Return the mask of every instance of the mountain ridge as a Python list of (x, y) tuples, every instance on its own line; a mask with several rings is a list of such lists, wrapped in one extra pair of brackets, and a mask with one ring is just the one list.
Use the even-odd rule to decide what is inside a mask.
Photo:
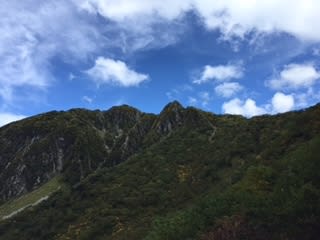
[[(32, 178), (30, 184), (19, 177), (29, 168), (24, 164), (12, 167), (16, 170), (16, 175), (12, 177), (11, 183), (7, 182), (6, 185), (13, 186), (10, 190), (6, 190), (0, 189), (0, 195), (2, 200), (6, 200), (20, 195), (34, 189), (38, 186), (49, 180), (57, 174), (62, 172), (70, 163), (63, 164), (63, 158), (80, 158), (77, 156), (65, 156), (72, 155), (68, 148), (85, 144), (87, 140), (79, 130), (75, 137), (72, 128), (82, 127), (89, 128), (87, 135), (100, 141), (94, 144), (99, 145), (104, 144), (99, 148), (103, 155), (110, 155), (113, 162), (106, 163), (107, 159), (100, 157), (98, 162), (94, 163), (90, 161), (86, 162), (79, 161), (79, 165), (87, 165), (86, 167), (80, 166), (79, 170), (80, 174), (79, 180), (98, 167), (99, 164), (105, 164), (114, 165), (122, 161), (137, 150), (137, 145), (142, 144), (143, 139), (152, 129), (157, 131), (153, 134), (156, 140), (159, 136), (156, 135), (168, 134), (176, 125), (177, 119), (169, 120), (166, 115), (175, 114), (178, 106), (180, 112), (184, 109), (181, 104), (176, 101), (166, 105), (159, 115), (143, 113), (137, 109), (126, 105), (116, 106), (104, 111), (96, 110), (92, 111), (85, 109), (74, 108), (67, 111), (53, 111), (37, 115), (8, 125), (0, 128), (0, 140), (4, 150), (11, 148), (11, 159), (15, 162), (18, 158), (24, 161), (30, 157), (25, 157), (38, 143), (46, 145), (45, 141), (52, 142), (46, 155), (41, 151), (41, 156), (36, 151), (35, 155), (30, 156), (31, 160), (37, 158), (44, 158), (52, 164), (51, 169), (37, 177), (27, 176), (23, 178)], [(15, 147), (13, 145), (10, 140), (10, 136), (6, 137), (4, 133), (10, 135), (10, 131), (19, 133), (19, 138)], [(3, 161), (2, 164), (4, 170), (8, 169), (12, 163), (8, 154), (6, 155), (0, 151), (0, 156), (9, 158), (4, 165)], [(0, 179), (8, 178), (5, 171), (0, 172)], [(159, 116), (158, 121), (154, 118)], [(53, 137), (51, 132), (55, 132)], [(76, 166), (71, 164), (71, 168)], [(76, 160), (70, 159), (71, 162)]]
[[(1, 140), (1, 133), (8, 131), (13, 127), (26, 124), (27, 126), (21, 127), (22, 132), (21, 135), (25, 135), (24, 143), (19, 143), (15, 152), (21, 152), (22, 155), (26, 154), (31, 146), (41, 138), (41, 134), (49, 133), (45, 126), (37, 126), (37, 122), (46, 121), (46, 123), (53, 122), (57, 119), (66, 122), (75, 120), (80, 127), (86, 125), (92, 128), (96, 134), (105, 137), (103, 154), (112, 155), (113, 161), (107, 164), (115, 165), (135, 152), (138, 145), (142, 143), (145, 136), (151, 141), (157, 141), (161, 135), (165, 135), (171, 132), (173, 128), (179, 127), (189, 121), (190, 125), (197, 124), (208, 125), (208, 123), (214, 132), (215, 128), (205, 115), (218, 116), (229, 116), (227, 115), (216, 115), (191, 107), (184, 108), (178, 101), (173, 101), (169, 103), (157, 114), (144, 113), (137, 109), (128, 105), (115, 106), (105, 111), (95, 110), (90, 110), (79, 108), (74, 108), (67, 111), (52, 111), (33, 116), (7, 125), (0, 128), (0, 142)], [(18, 187), (15, 191), (4, 194), (0, 188), (0, 199), (6, 200), (20, 195), (36, 188), (37, 184), (41, 184), (54, 177), (56, 173), (60, 173), (62, 169), (63, 148), (71, 143), (65, 143), (65, 139), (62, 135), (66, 133), (61, 133), (61, 136), (55, 136), (55, 145), (50, 148), (56, 148), (51, 158), (52, 165), (52, 171), (43, 176), (43, 181), (37, 176), (37, 180), (33, 179), (33, 186)], [(52, 130), (57, 131), (68, 127), (61, 123), (56, 122)], [(18, 176), (24, 170), (25, 166), (15, 166)], [(98, 166), (91, 166), (90, 160), (87, 164), (90, 172)], [(88, 174), (80, 168), (80, 179)], [(7, 169), (11, 163), (8, 160), (5, 166), (2, 162), (2, 168)], [(75, 136), (72, 136), (72, 146), (76, 145)], [(26, 132), (28, 127), (34, 131), (38, 131), (38, 133)], [(16, 178), (11, 181), (15, 184), (20, 181)], [(100, 164), (105, 163), (106, 159), (100, 159)], [(1, 145), (6, 146), (5, 141), (2, 140)], [(1, 170), (0, 179), (5, 174)], [(320, 107), (318, 104), (309, 109)], [(110, 145), (114, 144), (114, 146), (107, 146), (106, 141)], [(13, 148), (9, 139), (9, 141), (10, 148)], [(128, 140), (133, 138), (133, 143)], [(0, 152), (0, 158), (4, 155)], [(112, 152), (112, 148), (117, 150)], [(259, 118), (259, 116), (250, 119)], [(119, 153), (119, 148), (122, 149)], [(43, 133), (41, 131), (47, 131)]]
[[(239, 221), (241, 230), (246, 229), (247, 239), (256, 239), (255, 235), (263, 236), (266, 231), (274, 231), (274, 235), (264, 239), (278, 239), (281, 234), (292, 239), (315, 239), (316, 227), (309, 229), (309, 238), (301, 238), (306, 231), (308, 220), (317, 226), (316, 222), (298, 211), (299, 204), (305, 213), (312, 214), (315, 219), (319, 218), (316, 202), (319, 190), (317, 167), (319, 163), (317, 150), (320, 143), (320, 104), (304, 110), (271, 116), (261, 116), (248, 119), (241, 116), (227, 115), (216, 115), (191, 107), (184, 107), (176, 101), (166, 105), (159, 115), (144, 113), (127, 105), (111, 108), (107, 111), (75, 109), (65, 112), (51, 112), (10, 124), (0, 129), (0, 164), (1, 198), (4, 203), (41, 187), (56, 176), (61, 175), (65, 187), (54, 193), (47, 200), (16, 215), (0, 224), (0, 239), (30, 239), (36, 235), (40, 239), (182, 239), (207, 237), (211, 234), (217, 238), (218, 231), (239, 231), (232, 225)], [(280, 209), (284, 220), (292, 219), (291, 225), (269, 225), (266, 217)], [(305, 219), (300, 232), (294, 231), (296, 235), (289, 233), (298, 225), (297, 218)], [(311, 210), (305, 205), (304, 194), (309, 196)], [(271, 203), (267, 207), (262, 200), (270, 198)], [(212, 209), (207, 214), (201, 207)], [(229, 220), (223, 220), (222, 216), (230, 216)], [(212, 201), (223, 201), (213, 206)], [(253, 221), (258, 228), (250, 227)], [(274, 215), (275, 220), (280, 221), (279, 216)], [(223, 202), (233, 202), (227, 206)], [(193, 218), (199, 218), (198, 224)], [(293, 209), (286, 209), (286, 204)]]

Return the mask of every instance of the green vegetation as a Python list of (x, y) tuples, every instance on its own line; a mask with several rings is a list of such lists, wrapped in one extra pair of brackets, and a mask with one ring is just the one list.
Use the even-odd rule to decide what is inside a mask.
[[(273, 116), (264, 116), (248, 119), (238, 116), (217, 116), (191, 108), (181, 110), (175, 105), (174, 112), (162, 114), (159, 123), (153, 115), (147, 115), (142, 119), (148, 119), (147, 126), (136, 124), (134, 128), (127, 128), (129, 136), (145, 136), (141, 139), (134, 138), (135, 143), (143, 145), (125, 160), (115, 165), (103, 165), (90, 173), (77, 184), (67, 182), (68, 186), (54, 193), (48, 200), (13, 217), (0, 223), (0, 239), (10, 240), (17, 239), (64, 239), (142, 240), (231, 240), (242, 239), (253, 240), (320, 239), (320, 105), (304, 111)], [(77, 144), (77, 154), (84, 156), (88, 153), (98, 151), (95, 135), (86, 137), (82, 137), (86, 145)], [(64, 171), (63, 180), (73, 177), (74, 171)], [(182, 117), (177, 115), (178, 110), (184, 113)], [(123, 153), (120, 151), (113, 156), (119, 157)], [(99, 158), (102, 154), (97, 152), (95, 157)], [(173, 119), (180, 119), (179, 125)], [(124, 125), (131, 124), (123, 120)]]
[(0, 222), (4, 217), (8, 216), (13, 213), (22, 209), (25, 209), (35, 204), (48, 196), (52, 195), (52, 194), (60, 189), (63, 185), (59, 176), (53, 178), (48, 182), (44, 184), (39, 188), (20, 197), (7, 202), (2, 205), (0, 205)]
[[(221, 239), (221, 235), (218, 230), (221, 230), (221, 225), (225, 220), (239, 216), (247, 221), (237, 233), (237, 237), (228, 239), (317, 239), (319, 235), (320, 205), (319, 176), (320, 136), (297, 149), (283, 158), (274, 167), (259, 165), (249, 167), (241, 181), (231, 186), (219, 194), (209, 194), (188, 208), (166, 216), (157, 218), (154, 222), (145, 240), (170, 239), (179, 240), (191, 238), (196, 240), (205, 231), (211, 238), (202, 239)], [(235, 228), (231, 224), (231, 228), (223, 230), (231, 231)], [(208, 233), (210, 229), (214, 231)]]

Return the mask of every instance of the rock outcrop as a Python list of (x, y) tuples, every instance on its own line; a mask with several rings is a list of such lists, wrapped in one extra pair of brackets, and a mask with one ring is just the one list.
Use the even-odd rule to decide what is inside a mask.
[(90, 111), (83, 109), (73, 109), (69, 111), (51, 112), (26, 119), (0, 128), (0, 182), (0, 199), (4, 201), (21, 195), (37, 188), (58, 174), (63, 174), (67, 177), (66, 181), (74, 184), (101, 166), (113, 166), (123, 161), (140, 150), (155, 143), (185, 122), (189, 113), (179, 102), (175, 101), (166, 105), (159, 115), (142, 113), (138, 110), (127, 105), (117, 106), (105, 111)]

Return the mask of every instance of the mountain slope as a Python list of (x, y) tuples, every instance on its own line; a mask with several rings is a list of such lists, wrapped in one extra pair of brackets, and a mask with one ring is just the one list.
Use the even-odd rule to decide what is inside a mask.
[[(22, 135), (17, 142), (18, 147), (7, 144), (0, 156), (14, 159), (9, 150), (30, 144), (32, 136), (44, 136), (50, 147), (55, 145), (57, 140), (51, 141), (63, 137), (67, 143), (61, 147), (63, 151), (63, 168), (57, 172), (62, 174), (67, 186), (52, 194), (49, 199), (16, 215), (12, 218), (0, 222), (0, 239), (219, 239), (317, 239), (320, 219), (320, 175), (318, 170), (320, 166), (320, 105), (302, 111), (273, 116), (264, 116), (248, 119), (238, 116), (218, 116), (192, 108), (184, 108), (176, 101), (165, 107), (159, 115), (144, 114), (127, 106), (113, 108), (106, 112), (77, 110), (60, 113), (52, 113), (9, 125), (0, 130), (1, 141), (14, 143), (15, 131), (30, 129), (31, 133)], [(32, 161), (50, 148), (39, 145), (34, 158), (25, 158), (31, 153), (18, 155), (19, 162), (30, 161), (30, 169), (41, 168)], [(52, 167), (43, 172), (56, 175)], [(2, 170), (1, 177), (11, 173)], [(0, 181), (7, 181), (8, 177), (3, 177)], [(58, 157), (52, 157), (56, 164)], [(68, 118), (61, 122), (56, 119)], [(32, 176), (37, 174), (30, 170)], [(60, 153), (56, 147), (54, 152)], [(18, 168), (12, 168), (13, 173)]]
[[(125, 159), (131, 154), (141, 147), (128, 139), (127, 138), (140, 122), (147, 128), (152, 120), (152, 115), (142, 114), (137, 110), (128, 106), (121, 106), (112, 108), (105, 112), (76, 109), (66, 112), (53, 112), (41, 115), (18, 122), (1, 128), (0, 133), (0, 180), (3, 184), (0, 185), (0, 199), (4, 201), (19, 196), (36, 188), (49, 180), (61, 172), (68, 176), (67, 181), (74, 184), (91, 172), (103, 165), (111, 166)], [(139, 129), (138, 134), (142, 134), (141, 139), (143, 138), (143, 129)]]

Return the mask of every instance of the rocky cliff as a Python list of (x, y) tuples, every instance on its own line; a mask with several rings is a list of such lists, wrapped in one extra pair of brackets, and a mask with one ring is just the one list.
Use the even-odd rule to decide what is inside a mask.
[(149, 146), (158, 141), (173, 130), (189, 121), (188, 114), (197, 114), (197, 110), (190, 108), (186, 109), (179, 103), (175, 101), (166, 105), (159, 115), (147, 114), (126, 105), (112, 108), (106, 111), (90, 111), (83, 109), (74, 109), (64, 112), (50, 112), (26, 119), (0, 128), (0, 183), (0, 199), (4, 201), (21, 195), (37, 188), (58, 174), (63, 174), (68, 182), (74, 184), (98, 168), (106, 166), (113, 166), (123, 161), (146, 146)]

